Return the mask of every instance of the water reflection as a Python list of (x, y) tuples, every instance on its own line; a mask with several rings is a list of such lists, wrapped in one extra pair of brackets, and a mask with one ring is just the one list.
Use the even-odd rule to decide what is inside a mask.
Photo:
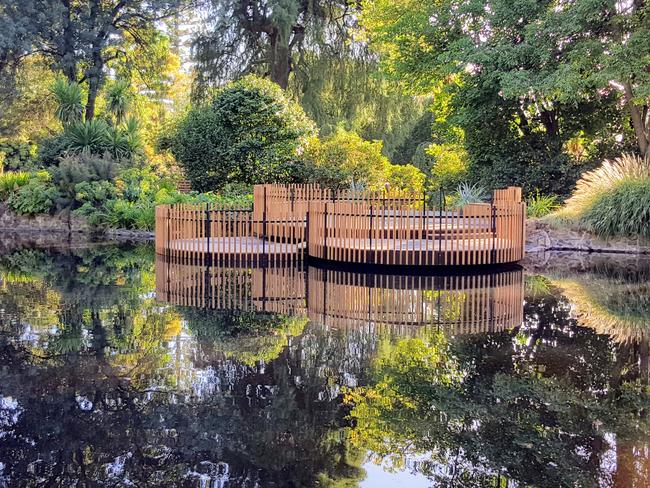
[[(26, 249), (0, 257), (0, 486), (202, 486), (237, 487), (358, 486), (373, 461), (384, 469), (371, 469), (372, 479), (380, 481), (385, 470), (411, 471), (427, 478), (430, 486), (646, 486), (650, 485), (647, 346), (646, 336), (597, 329), (584, 305), (568, 291), (568, 280), (607, 284), (623, 297), (638, 296), (640, 305), (622, 318), (645, 318), (644, 283), (637, 275), (607, 273), (573, 276), (556, 274), (524, 277), (520, 269), (493, 275), (451, 277), (377, 276), (319, 269), (178, 269), (155, 261), (150, 247), (101, 247), (61, 252)], [(626, 301), (604, 294), (610, 311)]]

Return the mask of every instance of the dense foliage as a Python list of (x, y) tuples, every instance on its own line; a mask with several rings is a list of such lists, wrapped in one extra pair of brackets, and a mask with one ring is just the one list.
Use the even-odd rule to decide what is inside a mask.
[[(444, 91), (451, 95), (452, 121), (464, 130), (470, 161), (470, 175), (487, 185), (522, 184), (529, 190), (538, 188), (544, 192), (568, 193), (580, 170), (576, 163), (583, 164), (608, 152), (620, 150), (615, 135), (623, 134), (628, 142), (635, 140), (642, 153), (646, 148), (647, 121), (637, 115), (643, 113), (648, 93), (648, 77), (643, 53), (649, 52), (646, 2), (577, 1), (563, 2), (561, 8), (550, 2), (524, 2), (492, 1), (487, 9), (485, 2), (479, 0), (431, 2), (369, 0), (364, 3), (363, 20), (371, 45), (380, 53), (387, 73), (419, 92)], [(621, 113), (618, 102), (625, 105), (627, 113)]]
[(287, 98), (280, 88), (270, 81), (255, 77), (249, 76), (218, 91), (208, 104), (194, 107), (180, 122), (170, 137), (169, 144), (171, 150), (195, 189), (202, 191), (216, 190), (229, 183), (252, 183), (289, 181), (292, 177), (290, 173), (291, 162), (296, 160), (298, 150), (305, 138), (313, 133), (312, 124), (298, 105)]

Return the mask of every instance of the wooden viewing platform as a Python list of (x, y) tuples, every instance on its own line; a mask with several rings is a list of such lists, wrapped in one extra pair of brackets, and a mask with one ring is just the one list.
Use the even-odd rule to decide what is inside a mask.
[(384, 195), (366, 192), (336, 192), (313, 185), (257, 185), (254, 190), (253, 209), (224, 209), (208, 205), (164, 205), (156, 207), (156, 253), (186, 262), (233, 264), (287, 263), (300, 261), (306, 256), (322, 260), (363, 265), (431, 266), (469, 266), (511, 263), (521, 260), (524, 254), (525, 206), (521, 199), (521, 189), (513, 187), (495, 191), (491, 203), (467, 205), (455, 210), (428, 210), (424, 198), (405, 195)]

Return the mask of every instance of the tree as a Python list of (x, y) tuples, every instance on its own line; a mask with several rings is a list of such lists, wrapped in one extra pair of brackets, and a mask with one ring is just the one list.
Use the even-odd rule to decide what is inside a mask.
[(55, 117), (54, 101), (50, 95), (50, 89), (55, 80), (55, 75), (45, 57), (35, 55), (24, 61), (12, 74), (11, 79), (4, 80), (0, 78), (0, 131), (0, 140), (6, 138), (15, 143), (36, 140), (54, 131), (58, 125)]
[(218, 91), (209, 104), (193, 108), (174, 130), (169, 141), (170, 149), (192, 183), (194, 189), (201, 191), (211, 191), (219, 189), (228, 183), (245, 183), (249, 184), (278, 181), (287, 181), (290, 177), (291, 162), (296, 160), (297, 151), (307, 137), (315, 132), (313, 124), (298, 105), (287, 98), (278, 85), (257, 77), (249, 76)]
[(146, 43), (147, 37), (140, 34), (176, 12), (182, 0), (85, 0), (81, 1), (61, 0), (29, 0), (14, 2), (4, 0), (0, 7), (2, 14), (0, 33), (0, 46), (7, 46), (0, 51), (0, 70), (9, 69), (31, 54), (38, 53), (49, 58), (57, 70), (61, 71), (69, 81), (87, 85), (87, 99), (85, 109), (85, 119), (90, 120), (95, 116), (95, 105), (99, 91), (105, 80), (107, 63), (124, 55), (122, 44), (127, 33), (137, 42)]
[(302, 49), (313, 45), (336, 49), (347, 35), (347, 28), (351, 20), (351, 5), (341, 0), (323, 0), (312, 2), (297, 0), (286, 0), (270, 3), (258, 0), (252, 2), (240, 0), (211, 0), (208, 4), (208, 27), (196, 38), (195, 47), (197, 54), (199, 84), (223, 83), (247, 73), (255, 73), (267, 76), (283, 88), (287, 88), (290, 73), (296, 69)]
[[(616, 134), (630, 135), (620, 114), (607, 118), (617, 107), (618, 100), (625, 105), (636, 134), (635, 140), (641, 152), (646, 154), (648, 124), (646, 107), (650, 90), (647, 57), (650, 47), (646, 2), (627, 2), (574, 0), (562, 3), (561, 9), (553, 2), (524, 1), (514, 5), (509, 1), (450, 0), (422, 4), (411, 0), (369, 0), (364, 5), (363, 23), (373, 46), (382, 56), (386, 72), (404, 82), (413, 90), (427, 93), (440, 84), (458, 84), (454, 111), (468, 136), (473, 136), (473, 131), (491, 121), (493, 125), (482, 134), (479, 141), (467, 141), (471, 160), (484, 142), (499, 141), (505, 136), (515, 144), (508, 149), (540, 154), (539, 160), (551, 167), (546, 177), (566, 178), (567, 173), (560, 168), (568, 163), (564, 145), (576, 136), (585, 135), (602, 147), (613, 146)], [(500, 125), (502, 136), (495, 136), (494, 125)], [(493, 153), (490, 164), (501, 156)], [(482, 153), (489, 155), (491, 148)]]

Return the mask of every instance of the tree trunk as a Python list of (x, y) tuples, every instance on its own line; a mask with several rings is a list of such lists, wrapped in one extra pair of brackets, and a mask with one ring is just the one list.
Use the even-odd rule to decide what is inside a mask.
[(624, 97), (626, 103), (630, 111), (631, 120), (641, 155), (645, 157), (648, 155), (650, 146), (650, 140), (648, 132), (648, 124), (642, 108), (634, 103), (632, 85), (628, 82), (623, 83), (625, 96)]
[(93, 75), (88, 78), (88, 96), (85, 111), (85, 120), (88, 121), (92, 120), (94, 118), (95, 106), (99, 88), (99, 75)]
[(287, 88), (289, 75), (291, 68), (291, 60), (290, 49), (287, 40), (283, 38), (281, 33), (276, 30), (270, 36), (269, 61), (270, 79), (279, 85), (283, 90)]
[(75, 52), (72, 16), (70, 0), (63, 0), (63, 4), (65, 9), (63, 25), (63, 46), (61, 54), (61, 68), (65, 76), (69, 82), (77, 82), (77, 77), (76, 54)]

